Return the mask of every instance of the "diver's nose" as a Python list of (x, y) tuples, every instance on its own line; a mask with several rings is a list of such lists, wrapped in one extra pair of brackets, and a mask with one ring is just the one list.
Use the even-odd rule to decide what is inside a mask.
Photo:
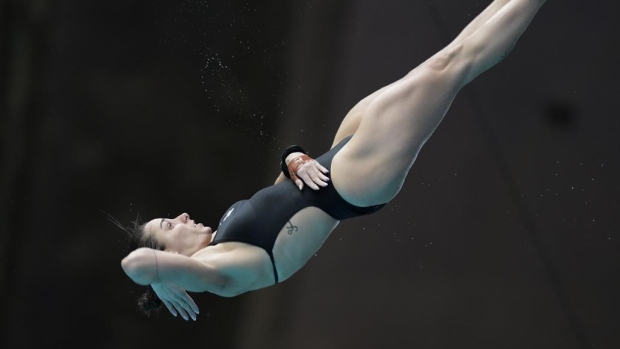
[(177, 218), (181, 221), (185, 223), (187, 223), (189, 220), (190, 219), (189, 214), (185, 213), (183, 213)]

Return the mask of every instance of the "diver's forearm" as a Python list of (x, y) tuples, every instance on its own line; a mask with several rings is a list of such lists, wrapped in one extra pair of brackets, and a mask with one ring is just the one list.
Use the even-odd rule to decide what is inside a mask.
[(142, 285), (149, 285), (153, 283), (172, 283), (190, 292), (209, 292), (217, 294), (221, 294), (227, 285), (227, 279), (223, 276), (214, 268), (205, 263), (183, 255), (170, 253), (146, 248), (141, 248), (132, 252), (122, 260), (121, 265), (126, 274), (136, 283)]

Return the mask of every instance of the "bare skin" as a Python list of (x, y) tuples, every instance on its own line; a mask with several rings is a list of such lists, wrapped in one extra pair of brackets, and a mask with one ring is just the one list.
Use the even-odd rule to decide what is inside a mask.
[[(461, 32), (454, 41), (397, 81), (384, 87), (362, 100), (346, 115), (337, 132), (332, 146), (351, 134), (352, 138), (334, 157), (331, 169), (331, 182), (344, 199), (357, 206), (370, 206), (388, 202), (398, 194), (420, 150), (440, 123), (458, 92), (471, 81), (506, 57), (545, 1), (541, 0), (495, 0)], [(228, 242), (206, 247), (214, 237), (211, 229), (195, 223), (181, 214), (165, 226), (161, 218), (150, 221), (144, 230), (167, 242), (167, 251), (156, 251), (144, 248), (133, 251), (122, 262), (123, 269), (134, 282), (143, 285), (151, 285), (173, 314), (179, 313), (186, 319), (195, 318), (198, 309), (186, 292), (208, 292), (228, 297), (274, 285), (275, 280), (269, 256), (262, 248), (242, 243)], [(286, 280), (306, 264), (336, 227), (340, 223), (316, 207), (308, 207), (296, 213), (280, 231), (273, 249), (276, 268), (281, 281)], [(324, 176), (326, 170), (314, 160), (300, 167), (297, 172), (304, 184), (318, 191), (329, 179)], [(291, 154), (287, 159), (287, 163), (294, 160), (299, 154)], [(281, 173), (275, 183), (288, 179)]]

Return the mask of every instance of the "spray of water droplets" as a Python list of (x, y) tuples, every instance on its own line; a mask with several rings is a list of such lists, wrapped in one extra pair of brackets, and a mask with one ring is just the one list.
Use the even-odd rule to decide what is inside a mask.
[(197, 72), (196, 77), (209, 103), (210, 110), (204, 112), (214, 117), (221, 118), (241, 132), (244, 136), (271, 147), (276, 143), (284, 145), (283, 141), (276, 139), (267, 132), (268, 126), (266, 116), (274, 113), (271, 109), (278, 105), (276, 94), (264, 95), (265, 88), (273, 89), (282, 84), (281, 79), (275, 82), (257, 80), (253, 71), (268, 70), (277, 70), (278, 65), (272, 62), (277, 57), (267, 49), (260, 25), (255, 24), (257, 17), (262, 13), (250, 3), (237, 4), (221, 1), (216, 2), (204, 0), (185, 0), (168, 14), (167, 26), (174, 27), (174, 35), (170, 35), (159, 41), (164, 44), (184, 44), (187, 49), (194, 53)]

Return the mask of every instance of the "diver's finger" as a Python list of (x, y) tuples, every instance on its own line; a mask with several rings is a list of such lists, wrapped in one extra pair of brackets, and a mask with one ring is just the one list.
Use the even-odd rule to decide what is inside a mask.
[(317, 176), (316, 176), (314, 177), (313, 178), (313, 182), (322, 187), (325, 187), (329, 184), (327, 183)]
[(323, 166), (319, 163), (317, 161), (317, 167), (324, 173), (328, 173), (329, 171), (328, 169)]
[(194, 313), (199, 314), (199, 309), (197, 305), (191, 296), (188, 295), (190, 294), (185, 293), (185, 302), (189, 305), (191, 309)]
[(302, 190), (304, 185), (304, 183), (301, 179), (297, 178), (295, 181), (295, 183), (299, 189), (300, 190)]
[(175, 303), (174, 305), (176, 310), (177, 310), (184, 320), (189, 320), (189, 317), (186, 311), (180, 305)]
[(173, 306), (172, 306), (170, 302), (166, 301), (162, 301), (166, 307), (170, 312), (173, 316), (177, 317), (177, 313)]
[(322, 181), (327, 182), (331, 179), (330, 178), (322, 173), (320, 172), (318, 172), (317, 175), (317, 177), (321, 179)]
[(196, 315), (191, 306), (184, 300), (183, 300), (179, 302), (178, 301), (178, 306), (180, 306), (188, 315), (190, 317), (195, 321), (196, 319)]

